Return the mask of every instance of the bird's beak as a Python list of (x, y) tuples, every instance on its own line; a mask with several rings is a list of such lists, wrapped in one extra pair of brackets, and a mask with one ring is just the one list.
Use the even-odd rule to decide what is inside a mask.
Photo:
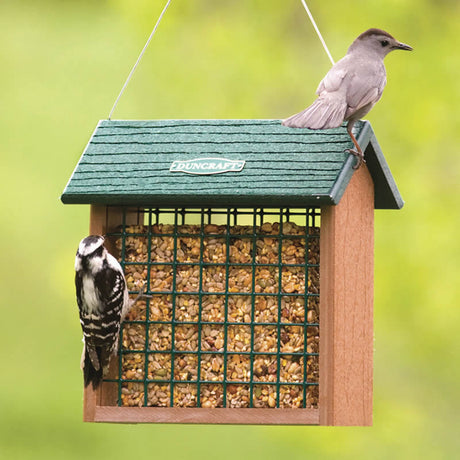
[(412, 51), (413, 49), (412, 47), (406, 44), (398, 42), (397, 44), (392, 47), (395, 49), (396, 49)]

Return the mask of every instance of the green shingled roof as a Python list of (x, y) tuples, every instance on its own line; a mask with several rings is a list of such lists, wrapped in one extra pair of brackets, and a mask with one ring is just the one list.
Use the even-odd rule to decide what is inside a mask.
[[(298, 207), (338, 203), (354, 171), (355, 158), (343, 150), (353, 146), (344, 126), (339, 128), (319, 131), (287, 128), (281, 125), (280, 120), (159, 120), (144, 121), (128, 120), (101, 120), (96, 128), (61, 197), (63, 203), (183, 207)], [(356, 126), (356, 136), (365, 153), (367, 164), (375, 185), (375, 208), (398, 209), (404, 205), (369, 122), (358, 122)], [(209, 175), (194, 175), (183, 172), (170, 172), (173, 161), (195, 160), (207, 158), (246, 161), (242, 170)]]

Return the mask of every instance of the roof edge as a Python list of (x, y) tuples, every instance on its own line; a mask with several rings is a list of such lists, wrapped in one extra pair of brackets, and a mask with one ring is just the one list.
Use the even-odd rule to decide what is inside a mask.
[[(366, 164), (374, 184), (374, 209), (400, 209), (404, 206), (404, 202), (401, 196), (386, 160), (376, 138), (375, 134), (369, 121), (361, 121), (363, 123), (357, 139), (359, 145), (365, 153)], [(356, 163), (356, 158), (351, 153), (343, 165), (343, 166), (330, 192), (333, 203), (337, 205), (340, 201), (350, 181), (354, 171), (353, 167)]]
[(105, 120), (99, 120), (99, 121), (96, 126), (80, 156), (78, 161), (74, 168), (70, 177), (67, 182), (65, 187), (60, 197), (60, 199), (63, 204), (68, 204), (65, 200), (66, 192), (68, 189), (68, 187), (73, 178), (78, 167), (86, 151), (99, 127), (102, 123)]
[(365, 151), (366, 164), (373, 180), (374, 184), (375, 196), (374, 209), (400, 209), (404, 206), (404, 202), (385, 158), (369, 121), (365, 121), (357, 140), (360, 146), (367, 146), (362, 150)]
[(121, 206), (156, 207), (166, 207), (170, 208), (185, 207), (201, 208), (210, 207), (217, 207), (232, 208), (236, 207), (253, 208), (270, 208), (274, 207), (279, 208), (294, 208), (317, 207), (331, 205), (335, 204), (329, 194), (304, 197), (289, 197), (289, 204), (285, 196), (280, 195), (276, 197), (268, 195), (255, 198), (253, 197), (237, 197), (234, 195), (222, 196), (189, 196), (185, 198), (180, 194), (171, 194), (166, 196), (154, 195), (147, 196), (142, 193), (125, 195), (121, 194), (115, 194), (108, 197), (104, 194), (89, 194), (82, 196), (81, 194), (63, 193), (61, 199), (64, 204), (77, 204), (82, 205), (95, 204)]
[(344, 163), (335, 183), (334, 184), (330, 192), (330, 195), (335, 205), (339, 204), (340, 201), (353, 175), (353, 166), (355, 162), (356, 157), (350, 154)]

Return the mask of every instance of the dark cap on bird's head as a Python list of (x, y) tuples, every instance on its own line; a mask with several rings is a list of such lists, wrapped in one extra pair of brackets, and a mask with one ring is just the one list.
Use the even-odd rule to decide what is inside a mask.
[(374, 41), (379, 43), (383, 50), (385, 55), (386, 54), (391, 51), (396, 49), (413, 51), (412, 47), (406, 44), (400, 42), (395, 39), (392, 35), (385, 31), (381, 29), (375, 28), (370, 28), (358, 36), (353, 43), (350, 48), (357, 44), (370, 41)]
[(388, 38), (395, 39), (392, 35), (385, 31), (381, 29), (375, 28), (370, 28), (364, 32), (359, 35), (356, 39), (357, 40), (361, 40), (369, 36), (376, 35), (387, 36)]

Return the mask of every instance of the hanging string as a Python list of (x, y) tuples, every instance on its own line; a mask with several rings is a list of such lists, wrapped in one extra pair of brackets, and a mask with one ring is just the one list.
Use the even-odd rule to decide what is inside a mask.
[(159, 17), (150, 35), (139, 56), (133, 67), (130, 72), (120, 92), (110, 112), (108, 118), (110, 120), (113, 113), (130, 80), (137, 67), (145, 52), (161, 21), (172, 0), (168, 0)]
[[(117, 98), (116, 99), (110, 112), (108, 117), (109, 121), (120, 99), (124, 92), (136, 69), (145, 52), (157, 29), (162, 19), (172, 0), (168, 0), (163, 9), (150, 35), (139, 56), (129, 74)], [(314, 19), (312, 14), (309, 9), (305, 1), (306, 0), (301, 0), (302, 3), (319, 38), (324, 48), (326, 53), (330, 60), (333, 65), (335, 63), (324, 40)]]
[(333, 66), (335, 63), (324, 40), (314, 19), (312, 14), (309, 9), (305, 1), (306, 0), (301, 0), (302, 3), (318, 36), (324, 48), (326, 53), (330, 60)]

